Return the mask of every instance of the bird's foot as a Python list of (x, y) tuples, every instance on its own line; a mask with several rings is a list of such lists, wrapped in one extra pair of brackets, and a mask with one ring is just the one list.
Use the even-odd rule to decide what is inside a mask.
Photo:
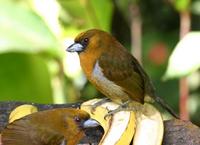
[(103, 98), (102, 100), (98, 102), (93, 105), (92, 104), (91, 110), (91, 112), (93, 115), (97, 107), (102, 105), (103, 104), (107, 102), (108, 102), (112, 101), (108, 98)]
[(128, 101), (124, 103), (120, 105), (120, 106), (113, 110), (111, 110), (104, 116), (104, 120), (105, 119), (110, 116), (114, 115), (114, 114), (119, 112), (122, 111), (130, 111), (134, 109), (132, 108), (130, 108), (129, 105), (130, 101)]
[(104, 117), (104, 119), (105, 119), (110, 116), (114, 115), (114, 114), (119, 112), (122, 111), (132, 111), (136, 112), (141, 109), (141, 104), (137, 103), (133, 103), (132, 101), (128, 101), (124, 103), (119, 106), (119, 107), (114, 110), (109, 111)]

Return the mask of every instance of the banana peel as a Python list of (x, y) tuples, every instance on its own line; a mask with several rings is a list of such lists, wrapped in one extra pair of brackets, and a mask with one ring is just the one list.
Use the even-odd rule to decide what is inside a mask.
[(26, 105), (22, 105), (17, 107), (10, 113), (9, 120), (8, 122), (11, 123), (16, 120), (21, 118), (25, 116), (38, 111), (37, 107), (36, 107), (32, 105), (24, 104)]
[(132, 145), (161, 145), (162, 143), (163, 134), (164, 130), (162, 118), (160, 112), (157, 110), (151, 105), (147, 103), (144, 104), (141, 109), (136, 112), (132, 111), (122, 111), (118, 112), (111, 116), (106, 117), (104, 120), (104, 116), (110, 111), (116, 109), (119, 105), (113, 102), (107, 102), (97, 107), (93, 112), (92, 107), (92, 106), (99, 101), (101, 101), (101, 99), (93, 99), (86, 102), (85, 102), (81, 105), (81, 109), (84, 110), (90, 114), (91, 118), (95, 119), (96, 120), (100, 123), (104, 130), (104, 134), (99, 144), (100, 145), (130, 145), (130, 144), (132, 140)]
[(150, 104), (146, 103), (145, 103), (142, 108), (137, 114), (136, 121), (137, 122), (135, 134), (133, 140), (133, 145), (161, 145), (162, 143), (163, 136), (164, 132), (164, 127), (162, 117), (159, 111)]
[(94, 99), (84, 103), (81, 105), (81, 109), (86, 111), (90, 114), (91, 118), (95, 119), (96, 120), (100, 123), (104, 130), (104, 134), (99, 144), (102, 145), (126, 145), (130, 144), (131, 141), (134, 133), (135, 131), (135, 114), (134, 112), (126, 111), (121, 111), (116, 113), (112, 116), (108, 116), (105, 120), (104, 117), (110, 110), (113, 110), (120, 106), (112, 102), (107, 102), (97, 107), (93, 113), (92, 112), (92, 105), (93, 105), (99, 101), (101, 100), (99, 99)]

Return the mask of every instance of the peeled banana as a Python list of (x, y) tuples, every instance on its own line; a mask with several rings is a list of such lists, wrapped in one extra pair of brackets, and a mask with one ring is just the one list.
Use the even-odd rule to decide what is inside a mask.
[(137, 125), (134, 137), (133, 138), (133, 145), (161, 145), (162, 143), (162, 142), (164, 131), (163, 121), (161, 115), (159, 111), (157, 110), (151, 105), (147, 103), (145, 103), (140, 111), (142, 111), (137, 113), (136, 122)]
[(160, 112), (155, 109), (152, 105), (145, 103), (140, 110), (133, 112), (135, 111), (122, 111), (118, 112), (111, 116), (106, 117), (106, 119), (103, 117), (110, 111), (116, 109), (119, 105), (113, 102), (107, 102), (99, 106), (95, 109), (95, 111), (92, 110), (92, 105), (102, 100), (100, 99), (94, 99), (83, 103), (81, 106), (81, 109), (86, 111), (90, 114), (92, 118), (96, 120), (100, 123), (104, 130), (104, 134), (99, 144), (100, 145), (130, 145), (130, 144), (132, 140), (133, 145), (161, 145), (163, 136), (163, 123), (162, 118)]

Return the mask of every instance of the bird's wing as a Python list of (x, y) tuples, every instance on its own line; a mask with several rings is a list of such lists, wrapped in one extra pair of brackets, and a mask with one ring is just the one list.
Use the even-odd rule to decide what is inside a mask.
[(29, 129), (27, 125), (26, 124), (28, 123), (30, 125), (27, 121), (27, 120), (20, 120), (16, 121), (10, 124), (3, 130), (2, 135), (2, 140), (3, 144), (8, 145), (23, 145), (28, 144), (33, 145), (33, 144), (29, 137), (29, 136), (31, 125)]
[(132, 99), (143, 103), (144, 99), (144, 92), (145, 94), (144, 87), (144, 81), (141, 72), (140, 68), (138, 68), (138, 64), (139, 65), (136, 59), (127, 52), (127, 53), (123, 51), (124, 52), (119, 54), (121, 55), (117, 55), (109, 53), (104, 53), (99, 59), (99, 65), (101, 68), (105, 77), (116, 84), (123, 88), (123, 89), (130, 97)]
[[(2, 140), (3, 144), (8, 145), (44, 145), (42, 144), (47, 143), (50, 145), (59, 145), (62, 141), (65, 138), (57, 133), (55, 133), (46, 127), (45, 128), (41, 128), (44, 126), (36, 125), (30, 121), (28, 116), (26, 117), (25, 117), (15, 121), (7, 126), (3, 131), (2, 134)], [(50, 139), (51, 141), (51, 142), (49, 141)]]

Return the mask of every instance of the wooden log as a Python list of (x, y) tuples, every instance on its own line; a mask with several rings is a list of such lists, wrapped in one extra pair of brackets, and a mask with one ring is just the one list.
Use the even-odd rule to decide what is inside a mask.
[(189, 121), (185, 121), (174, 119), (173, 120), (169, 120), (164, 122), (164, 134), (163, 145), (200, 145), (200, 128), (193, 124)]

